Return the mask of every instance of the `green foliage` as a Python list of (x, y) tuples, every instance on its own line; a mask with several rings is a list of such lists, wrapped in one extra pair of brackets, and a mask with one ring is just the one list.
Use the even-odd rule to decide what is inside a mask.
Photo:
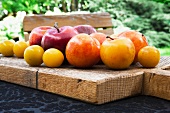
[(9, 14), (16, 14), (16, 12), (20, 11), (24, 11), (28, 14), (32, 13), (37, 14), (43, 14), (49, 11), (54, 12), (55, 12), (54, 9), (58, 9), (59, 11), (66, 12), (76, 11), (77, 10), (95, 12), (108, 12), (111, 14), (115, 31), (121, 32), (121, 30), (132, 29), (142, 32), (147, 38), (150, 45), (153, 45), (157, 47), (165, 47), (169, 46), (170, 30), (170, 0), (1, 0), (2, 2), (2, 6), (0, 6), (0, 15), (5, 15), (4, 11), (6, 10)]
[(80, 10), (80, 9), (82, 10), (86, 10), (88, 6), (88, 0), (2, 0), (2, 5), (3, 9), (7, 10), (9, 14), (10, 13), (14, 13), (14, 14), (18, 12), (19, 11), (24, 11), (28, 14), (44, 14), (48, 11), (54, 11), (56, 9), (60, 10), (64, 12), (68, 12)]
[[(89, 2), (89, 10), (92, 12), (100, 11), (104, 11), (108, 12), (112, 15), (113, 19), (113, 23), (115, 28), (124, 25), (124, 27), (128, 27), (131, 29), (133, 29), (142, 32), (147, 38), (150, 45), (153, 45), (157, 47), (164, 47), (169, 46), (170, 42), (170, 2), (167, 1), (169, 0), (160, 1), (154, 2), (156, 1), (140, 0), (103, 0), (95, 1), (93, 0)], [(162, 3), (167, 3), (165, 4)]]
[[(41, 13), (45, 13), (46, 11), (52, 7), (54, 7), (58, 4), (55, 4), (54, 0), (50, 1), (52, 0), (2, 0), (2, 7), (8, 11), (10, 13), (17, 13), (19, 11), (24, 11), (30, 14), (31, 13), (37, 14)], [(48, 7), (49, 6), (51, 7)]]
[(123, 23), (124, 25), (130, 27), (130, 28), (141, 32), (144, 33), (148, 30), (150, 30), (154, 29), (154, 27), (150, 25), (150, 19), (146, 18), (141, 18), (140, 16), (136, 15), (133, 16), (124, 20)]
[(153, 15), (151, 19), (151, 22), (150, 22), (153, 27), (154, 25), (154, 30), (159, 32), (162, 31), (169, 33), (170, 33), (170, 14), (162, 14), (164, 13), (161, 14)]
[(149, 44), (159, 48), (160, 47), (166, 47), (170, 46), (169, 43), (170, 45), (170, 33), (161, 32), (151, 31), (148, 30), (145, 34), (148, 38)]
[(170, 56), (170, 47), (166, 47), (162, 48), (158, 48), (160, 52), (161, 56)]
[(170, 1), (170, 0), (151, 0), (153, 1), (163, 3), (169, 3)]

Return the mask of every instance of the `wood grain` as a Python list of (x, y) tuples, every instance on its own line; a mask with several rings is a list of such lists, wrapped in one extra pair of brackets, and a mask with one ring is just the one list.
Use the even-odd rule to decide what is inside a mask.
[(156, 69), (158, 70), (154, 70), (149, 72), (145, 72), (144, 77), (144, 87), (143, 92), (144, 90), (144, 95), (156, 96), (157, 97), (165, 99), (170, 100), (170, 70), (164, 70)]
[(161, 57), (160, 63), (154, 68), (142, 68), (140, 64), (132, 65), (126, 70), (113, 70), (109, 69), (104, 65), (96, 65), (90, 69), (77, 69), (70, 65), (63, 65), (59, 68), (48, 68), (43, 64), (39, 67), (30, 67), (23, 59), (19, 59), (15, 57), (6, 57), (0, 56), (0, 80), (9, 82), (29, 87), (60, 95), (65, 96), (87, 102), (95, 104), (103, 104), (108, 102), (125, 98), (130, 97), (136, 95), (142, 95), (140, 94), (154, 96), (165, 99), (170, 100), (170, 67), (169, 63), (170, 61), (170, 57)]
[(58, 22), (59, 27), (64, 26), (73, 26), (82, 24), (86, 24), (91, 25), (96, 28), (108, 28), (113, 26), (112, 24), (111, 17), (109, 13), (93, 13), (89, 14), (71, 14), (55, 15), (49, 16), (41, 15), (29, 16), (25, 16), (24, 20), (23, 21), (23, 27), (24, 31), (30, 32), (33, 28), (40, 26), (54, 26), (54, 23), (57, 22)]
[(29, 39), (29, 34), (31, 33), (25, 32), (24, 33), (24, 37), (25, 41), (28, 41)]
[(95, 82), (91, 81), (83, 80), (75, 78), (61, 76), (59, 75), (49, 74), (41, 72), (39, 72), (38, 80), (39, 84), (38, 85), (38, 89), (50, 92), (57, 94), (58, 94), (69, 97), (75, 98), (80, 100), (89, 102), (94, 103), (96, 103), (97, 97), (97, 91), (96, 93), (97, 86)]
[(128, 70), (120, 71), (114, 71), (109, 69), (103, 65), (97, 65), (92, 68), (94, 69), (76, 69), (73, 67), (57, 69), (42, 68), (39, 70), (38, 81), (38, 89), (58, 94), (70, 97), (84, 101), (97, 104), (101, 104), (104, 103), (112, 101), (110, 100), (115, 100), (139, 94), (141, 93), (142, 82), (143, 78), (143, 73), (142, 69), (136, 69), (132, 68)]
[(141, 94), (142, 84), (143, 76), (143, 72), (141, 71), (142, 72), (138, 71), (140, 72), (136, 72), (130, 73), (128, 72), (126, 75), (124, 72), (124, 75), (116, 77), (117, 78), (113, 78), (103, 82), (103, 83), (98, 84), (97, 89), (98, 87), (97, 92), (97, 96), (98, 104), (109, 102), (111, 100), (116, 100), (129, 97), (136, 95), (137, 95)]
[(36, 79), (37, 69), (33, 68), (29, 68), (29, 66), (25, 63), (23, 59), (19, 59), (15, 57), (2, 57), (0, 54), (0, 80), (1, 80), (17, 84), (33, 88), (36, 88)]
[(36, 88), (36, 71), (27, 70), (20, 68), (13, 67), (0, 65), (0, 69), (4, 71), (0, 71), (0, 80), (2, 80), (8, 82), (14, 83), (19, 85), (28, 86), (26, 87)]
[(38, 15), (28, 16), (28, 15), (24, 17), (23, 23), (23, 27), (25, 38), (26, 42), (27, 41), (29, 37), (29, 33), (36, 27), (43, 26), (54, 26), (54, 23), (57, 22), (59, 27), (66, 26), (74, 26), (83, 24), (87, 24), (93, 26), (99, 32), (106, 33), (104, 34), (109, 35), (113, 34), (113, 28), (112, 19), (109, 13), (92, 13), (82, 14), (78, 14), (64, 13), (66, 14), (56, 15), (49, 15), (51, 16), (43, 15)]

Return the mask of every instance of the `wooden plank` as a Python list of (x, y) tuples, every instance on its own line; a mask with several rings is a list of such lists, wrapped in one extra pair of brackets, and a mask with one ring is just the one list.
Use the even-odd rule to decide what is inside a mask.
[(170, 100), (170, 72), (170, 68), (166, 66), (170, 61), (170, 57), (161, 57), (161, 61), (157, 67), (152, 69), (142, 68), (140, 64), (132, 65), (129, 69), (125, 70), (112, 70), (108, 69), (105, 65), (96, 65), (90, 69), (77, 69), (72, 66), (68, 65), (63, 65), (59, 68), (48, 68), (43, 65), (40, 67), (31, 67), (27, 65), (24, 59), (19, 59), (15, 57), (6, 57), (0, 56), (0, 80), (1, 80), (21, 85), (34, 88), (48, 92), (65, 96), (83, 101), (92, 103), (97, 104), (103, 104), (112, 101), (125, 98), (132, 96), (141, 94), (159, 97), (165, 99)]
[(162, 56), (158, 65), (159, 68), (158, 68), (151, 70), (145, 70), (143, 84), (143, 93), (144, 95), (148, 95), (157, 97), (162, 98), (168, 100), (170, 100), (170, 64), (169, 66), (170, 62), (170, 57), (168, 56), (164, 56), (163, 58)]
[(115, 78), (107, 80), (108, 81), (103, 81), (102, 83), (98, 84), (97, 99), (97, 103), (100, 104), (124, 98), (130, 97), (132, 96), (141, 94), (143, 77), (143, 72), (141, 71), (137, 72), (128, 72), (128, 74), (126, 74), (124, 73), (123, 75), (115, 77)]
[(26, 68), (24, 67), (28, 67), (24, 61), (23, 63), (23, 59), (19, 59), (11, 57), (8, 57), (8, 58), (0, 56), (0, 80), (1, 80), (17, 84), (33, 88), (36, 88), (37, 86), (36, 82), (36, 78), (37, 70), (33, 68), (32, 69), (30, 68)]
[(132, 67), (131, 69), (122, 71), (115, 71), (107, 69), (104, 65), (98, 65), (91, 69), (85, 69), (87, 70), (80, 69), (76, 69), (72, 67), (56, 69), (50, 69), (42, 68), (39, 70), (39, 74), (38, 78), (39, 84), (38, 89), (58, 94), (63, 95), (74, 98), (84, 101), (93, 103), (97, 104), (101, 104), (115, 100), (121, 99), (127, 97), (139, 94), (141, 93), (143, 76), (143, 69), (141, 68), (136, 68)]
[(69, 97), (93, 103), (96, 103), (97, 97), (97, 84), (95, 82), (91, 81), (84, 80), (76, 78), (68, 77), (63, 76), (55, 74), (50, 74), (44, 73), (40, 71), (39, 70), (38, 83), (38, 89), (45, 91), (51, 92), (57, 94), (58, 94)]
[(39, 70), (38, 81), (38, 89), (58, 94), (70, 97), (84, 101), (97, 104), (101, 104), (115, 100), (124, 98), (129, 96), (136, 95), (141, 93), (142, 84), (143, 76), (143, 71), (139, 69), (134, 69), (123, 71), (124, 72), (119, 71), (115, 71), (107, 69), (106, 67), (102, 65), (103, 66), (98, 66), (93, 69), (84, 70), (82, 69), (76, 69), (72, 67), (67, 68), (55, 69), (50, 69), (42, 68)]
[(157, 97), (165, 99), (170, 100), (170, 70), (164, 70), (156, 69), (158, 70), (154, 70), (149, 72), (145, 72), (144, 77), (144, 87), (143, 92), (144, 90), (144, 95), (148, 95)]
[(42, 15), (30, 16), (25, 16), (24, 20), (23, 21), (23, 28), (25, 32), (29, 32), (34, 28), (40, 26), (54, 26), (54, 23), (57, 22), (58, 22), (59, 27), (68, 25), (73, 26), (83, 24), (87, 24), (91, 25), (96, 28), (106, 28), (114, 26), (112, 24), (112, 22), (111, 17), (109, 13), (92, 13), (90, 14), (66, 14), (60, 15), (46, 16)]
[(55, 22), (57, 22), (59, 23), (59, 27), (64, 26), (71, 25), (69, 26), (74, 26), (82, 24), (87, 24), (91, 25), (96, 28), (97, 31), (100, 32), (105, 33), (107, 35), (111, 35), (113, 34), (113, 30), (112, 19), (109, 13), (96, 13), (80, 14), (76, 14), (64, 13), (66, 14), (59, 15), (55, 15), (49, 16), (43, 15), (25, 16), (23, 23), (24, 35), (26, 41), (30, 40), (29, 39), (29, 34), (33, 28), (40, 26), (53, 26)]
[(36, 88), (36, 72), (34, 71), (27, 70), (19, 68), (7, 66), (0, 65), (0, 69), (4, 71), (1, 71), (0, 74), (0, 80), (1, 80), (13, 83), (20, 85), (27, 86), (27, 87)]
[(24, 32), (24, 37), (25, 41), (28, 41), (29, 39), (29, 34), (31, 33)]
[(99, 32), (103, 33), (107, 35), (108, 35), (108, 36), (113, 34), (114, 32), (113, 33), (113, 28), (106, 28), (108, 29), (104, 29), (100, 30), (100, 29), (96, 31)]

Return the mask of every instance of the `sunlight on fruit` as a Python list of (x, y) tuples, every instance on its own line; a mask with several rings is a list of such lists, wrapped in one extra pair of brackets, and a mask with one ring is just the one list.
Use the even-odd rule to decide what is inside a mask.
[(134, 60), (133, 64), (134, 63), (138, 62), (138, 56), (137, 58), (139, 50), (144, 47), (148, 45), (148, 43), (146, 37), (141, 33), (137, 31), (133, 30), (128, 30), (126, 31), (125, 31), (119, 34), (118, 37), (123, 37), (131, 39), (131, 40), (133, 43), (135, 47), (135, 52), (136, 52)]
[(48, 67), (59, 67), (63, 62), (64, 61), (64, 57), (63, 53), (59, 50), (54, 48), (49, 48), (51, 49), (47, 49), (44, 53), (43, 56), (43, 60), (44, 64)]
[(24, 41), (17, 41), (14, 45), (13, 49), (14, 55), (15, 53), (16, 57), (23, 58), (24, 56), (24, 52), (27, 47), (28, 47), (28, 43)]
[(15, 43), (13, 40), (6, 40), (0, 43), (0, 52), (3, 56), (10, 57), (14, 55), (13, 51), (13, 47)]
[(155, 67), (159, 62), (160, 60), (160, 54), (159, 50), (155, 47), (151, 46), (147, 46), (145, 47), (144, 47), (139, 51), (138, 56), (138, 60), (140, 64), (144, 67), (151, 68)]
[(134, 59), (135, 55), (135, 48), (133, 43), (130, 39), (126, 38), (118, 38), (120, 39), (111, 40), (113, 39), (108, 39), (103, 42), (100, 49), (100, 55), (103, 62), (106, 66), (112, 69), (127, 69), (132, 63)]
[(74, 67), (81, 68), (89, 68), (96, 64), (100, 61), (100, 42), (95, 38), (94, 38), (87, 34), (83, 33), (76, 35), (70, 39), (70, 40), (67, 44), (65, 54), (66, 54), (66, 58), (70, 64), (74, 66)]
[(44, 51), (42, 47), (37, 45), (34, 45), (27, 47), (24, 52), (24, 58), (27, 63), (31, 66), (40, 66), (43, 62), (42, 58)]

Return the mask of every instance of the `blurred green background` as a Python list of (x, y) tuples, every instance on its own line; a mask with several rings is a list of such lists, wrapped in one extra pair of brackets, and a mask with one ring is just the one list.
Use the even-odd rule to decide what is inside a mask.
[(11, 39), (17, 37), (24, 39), (23, 31), (22, 26), (22, 22), (25, 15), (40, 14), (45, 14), (50, 15), (71, 12), (108, 12), (111, 14), (114, 27), (113, 29), (115, 33), (123, 32), (123, 30), (130, 29), (136, 30), (144, 34), (147, 38), (149, 45), (155, 46), (160, 49), (161, 55), (170, 56), (170, 0), (1, 0), (0, 3), (0, 40)]

